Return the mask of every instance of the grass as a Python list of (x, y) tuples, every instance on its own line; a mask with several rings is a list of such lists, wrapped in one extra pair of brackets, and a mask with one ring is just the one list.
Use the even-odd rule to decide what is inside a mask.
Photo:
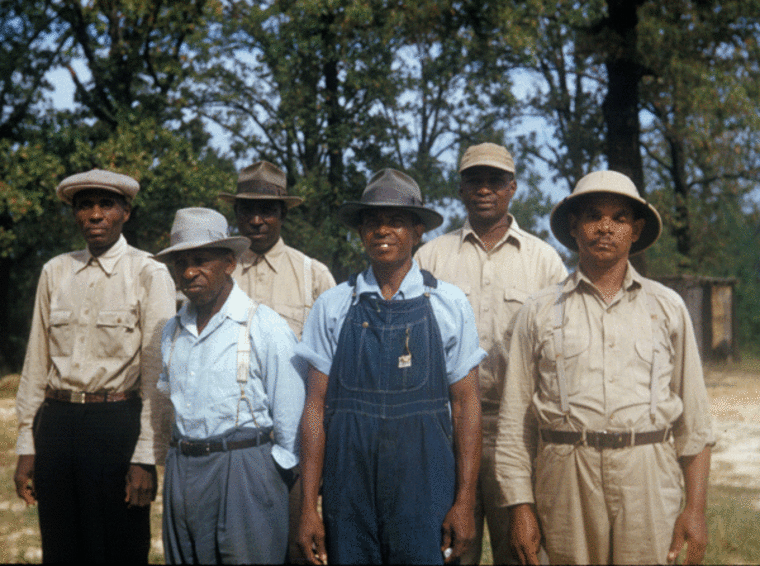
[[(760, 564), (760, 522), (756, 505), (760, 498), (760, 490), (742, 489), (712, 485), (709, 490), (707, 518), (710, 539), (704, 564)], [(16, 433), (14, 426), (15, 420), (8, 421), (0, 420), (0, 561), (4, 563), (37, 563), (41, 561), (36, 508), (27, 508), (16, 496), (12, 478), (15, 467), (16, 456), (14, 452)], [(149, 558), (150, 563), (163, 564), (163, 555), (159, 544), (161, 527), (160, 496), (152, 507), (152, 521), (153, 545)], [(0, 399), (14, 399), (19, 376), (11, 375), (0, 379)], [(752, 357), (746, 357), (735, 365), (734, 370), (760, 373), (760, 359)], [(481, 564), (492, 564), (492, 559), (488, 531), (486, 527)], [(164, 471), (160, 467), (159, 475)]]

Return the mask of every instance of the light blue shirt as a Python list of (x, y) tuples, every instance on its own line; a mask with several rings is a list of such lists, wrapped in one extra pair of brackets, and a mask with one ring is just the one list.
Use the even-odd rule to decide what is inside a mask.
[[(316, 301), (305, 323), (301, 341), (296, 348), (296, 354), (325, 375), (329, 375), (338, 344), (339, 336), (350, 306), (358, 301), (360, 294), (369, 293), (382, 299), (381, 291), (371, 266), (358, 275), (355, 288), (346, 282), (324, 292)], [(431, 306), (441, 334), (448, 381), (450, 385), (462, 379), (486, 357), (486, 353), (479, 345), (478, 335), (473, 310), (465, 294), (454, 285), (438, 280), (437, 288), (429, 289)], [(417, 264), (414, 260), (412, 267), (403, 280), (392, 300), (405, 300), (421, 296), (425, 291), (422, 274)]]
[(157, 388), (169, 395), (174, 408), (176, 430), (183, 438), (202, 439), (222, 434), (235, 427), (236, 415), (240, 427), (273, 427), (274, 436), (273, 457), (282, 468), (289, 469), (298, 463), (296, 437), (305, 398), (303, 363), (294, 357), (295, 335), (284, 320), (270, 308), (259, 304), (253, 318), (250, 331), (251, 348), (249, 378), (244, 387), (245, 395), (251, 404), (242, 399), (237, 377), (237, 352), (241, 325), (247, 325), (249, 306), (255, 304), (235, 283), (233, 289), (220, 311), (212, 317), (199, 335), (196, 324), (196, 311), (190, 302), (186, 303), (175, 317), (168, 321), (163, 331), (161, 348), (163, 365)]

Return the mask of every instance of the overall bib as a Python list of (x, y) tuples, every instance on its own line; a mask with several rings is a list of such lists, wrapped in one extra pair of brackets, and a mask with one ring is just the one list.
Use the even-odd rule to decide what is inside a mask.
[[(329, 377), (325, 403), (326, 446), (323, 479), (323, 508), (329, 560), (332, 564), (353, 563), (443, 563), (440, 547), (442, 522), (455, 500), (455, 462), (444, 353), (439, 329), (427, 293), (408, 300), (385, 301), (371, 294), (362, 294), (349, 310), (342, 328)], [(429, 273), (423, 272), (425, 287), (435, 287), (438, 283)], [(348, 282), (355, 286), (355, 276)]]

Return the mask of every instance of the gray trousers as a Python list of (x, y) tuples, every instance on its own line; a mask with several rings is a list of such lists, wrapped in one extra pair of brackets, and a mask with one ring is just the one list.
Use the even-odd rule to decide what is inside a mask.
[[(168, 564), (193, 563), (284, 563), (286, 555), (288, 536), (288, 489), (276, 467), (271, 453), (272, 443), (267, 443), (260, 446), (199, 456), (185, 456), (175, 447), (170, 448), (167, 458), (163, 494), (163, 538), (165, 559)], [(244, 431), (236, 431), (230, 435), (225, 435), (226, 440), (239, 440), (246, 437)]]

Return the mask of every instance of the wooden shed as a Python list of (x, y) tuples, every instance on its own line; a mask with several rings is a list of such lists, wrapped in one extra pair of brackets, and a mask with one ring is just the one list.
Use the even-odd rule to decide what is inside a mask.
[(738, 360), (740, 356), (737, 329), (736, 306), (734, 290), (737, 280), (733, 278), (723, 278), (683, 275), (655, 278), (660, 282), (676, 291), (684, 300), (693, 322), (697, 342), (702, 359), (711, 361)]

